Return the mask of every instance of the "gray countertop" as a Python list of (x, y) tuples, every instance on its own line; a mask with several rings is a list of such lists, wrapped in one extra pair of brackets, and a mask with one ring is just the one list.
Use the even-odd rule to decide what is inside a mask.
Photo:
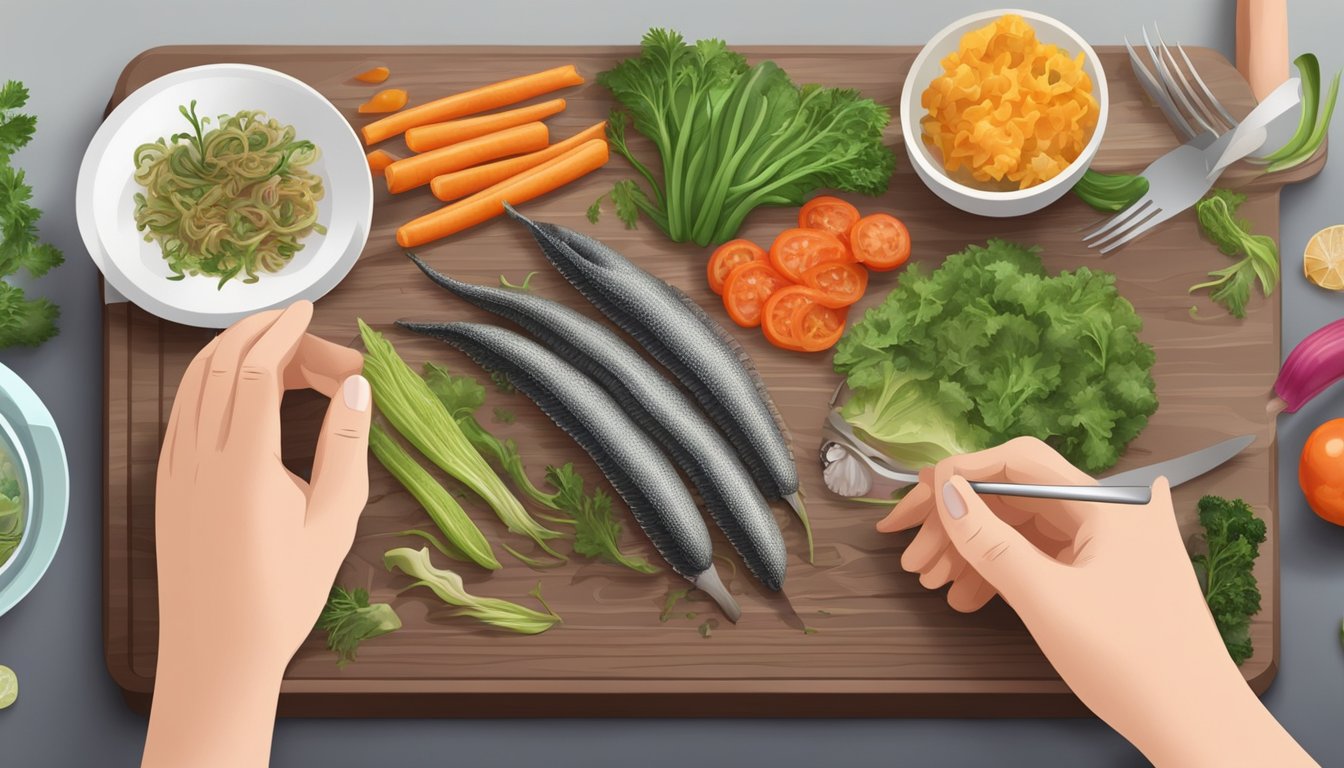
[[(0, 764), (20, 766), (132, 765), (139, 759), (146, 721), (126, 709), (102, 662), (101, 624), (102, 342), (97, 275), (77, 236), (73, 201), (77, 166), (123, 65), (145, 48), (167, 44), (247, 43), (372, 44), (567, 44), (634, 43), (650, 25), (672, 26), (690, 37), (718, 36), (738, 44), (919, 44), (949, 21), (993, 4), (954, 0), (933, 3), (680, 0), (673, 2), (574, 0), (566, 3), (324, 2), (157, 0), (16, 0), (0, 5), (0, 79), (20, 79), (29, 86), (39, 126), (36, 140), (15, 159), (34, 187), (43, 236), (65, 251), (68, 263), (34, 286), (62, 306), (61, 334), (40, 349), (0, 354), (47, 401), (65, 437), (73, 477), (70, 517), (62, 547), (49, 573), (29, 597), (0, 620), (0, 662), (18, 671), (20, 702), (0, 714)], [(277, 724), (273, 764), (277, 766), (458, 764), (477, 766), (568, 765), (887, 765), (1142, 765), (1142, 756), (1097, 720), (705, 720), (579, 721), (290, 720)], [(1339, 714), (1344, 711), (1344, 655), (1338, 637), (1344, 597), (1344, 530), (1320, 521), (1308, 510), (1295, 481), (1297, 456), (1311, 428), (1344, 412), (1344, 388), (1339, 388), (1279, 423), (1282, 626), (1280, 671), (1265, 700), (1278, 718), (1324, 764), (1344, 764)], [(1344, 310), (1344, 297), (1314, 289), (1301, 276), (1301, 253), (1311, 234), (1344, 219), (1344, 166), (1337, 157), (1318, 178), (1285, 191), (1282, 197), (1284, 350)], [(1116, 42), (1157, 20), (1167, 40), (1212, 46), (1232, 56), (1234, 0), (1132, 0), (1103, 3), (1038, 0), (1028, 7), (1061, 18), (1096, 45)], [(1340, 43), (1344, 7), (1334, 0), (1296, 0), (1291, 10), (1291, 51), (1316, 51), (1327, 73), (1344, 66)], [(1331, 132), (1340, 141), (1344, 119)]]

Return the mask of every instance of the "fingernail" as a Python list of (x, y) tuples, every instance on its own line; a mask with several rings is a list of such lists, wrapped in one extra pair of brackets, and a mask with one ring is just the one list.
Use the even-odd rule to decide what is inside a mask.
[(343, 394), (346, 405), (351, 409), (358, 412), (364, 412), (369, 408), (371, 397), (371, 391), (369, 383), (362, 375), (355, 374), (347, 378), (343, 386)]
[(966, 513), (966, 507), (958, 489), (950, 481), (944, 484), (942, 491), (944, 500), (949, 516), (954, 519), (961, 519)]

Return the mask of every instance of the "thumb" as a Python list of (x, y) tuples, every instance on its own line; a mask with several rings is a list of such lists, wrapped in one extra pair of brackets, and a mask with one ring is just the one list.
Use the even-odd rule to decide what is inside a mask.
[(1057, 564), (1029, 542), (1014, 528), (995, 514), (974, 491), (963, 477), (954, 474), (937, 495), (937, 507), (945, 529), (952, 544), (974, 570), (1007, 599), (1027, 593), (1048, 576), (1048, 569)]
[(339, 553), (343, 556), (353, 538), (356, 522), (368, 498), (368, 440), (372, 407), (370, 385), (363, 376), (356, 374), (346, 378), (331, 401), (318, 439), (313, 468), (307, 518), (308, 528), (317, 529), (322, 546), (343, 547)]

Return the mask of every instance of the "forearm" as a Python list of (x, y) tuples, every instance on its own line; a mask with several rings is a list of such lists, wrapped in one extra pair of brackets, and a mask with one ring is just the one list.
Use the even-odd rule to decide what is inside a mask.
[(1225, 657), (1203, 665), (1195, 672), (1181, 676), (1185, 688), (1179, 688), (1175, 679), (1154, 694), (1151, 710), (1124, 718), (1124, 723), (1111, 723), (1157, 767), (1195, 768), (1234, 765), (1273, 765), (1282, 768), (1318, 765), (1267, 710), (1245, 682), (1235, 664)]
[(166, 654), (160, 658), (142, 768), (260, 768), (268, 764), (281, 676), (281, 671), (256, 668), (230, 669), (197, 659), (189, 661)]

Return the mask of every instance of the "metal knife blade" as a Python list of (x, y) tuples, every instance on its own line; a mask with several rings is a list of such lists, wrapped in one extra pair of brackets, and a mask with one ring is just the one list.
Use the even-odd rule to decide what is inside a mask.
[(1242, 435), (1218, 443), (1203, 449), (1171, 459), (1098, 479), (1101, 485), (1149, 485), (1160, 476), (1165, 476), (1173, 487), (1183, 484), (1216, 468), (1233, 458), (1254, 442), (1254, 435)]

